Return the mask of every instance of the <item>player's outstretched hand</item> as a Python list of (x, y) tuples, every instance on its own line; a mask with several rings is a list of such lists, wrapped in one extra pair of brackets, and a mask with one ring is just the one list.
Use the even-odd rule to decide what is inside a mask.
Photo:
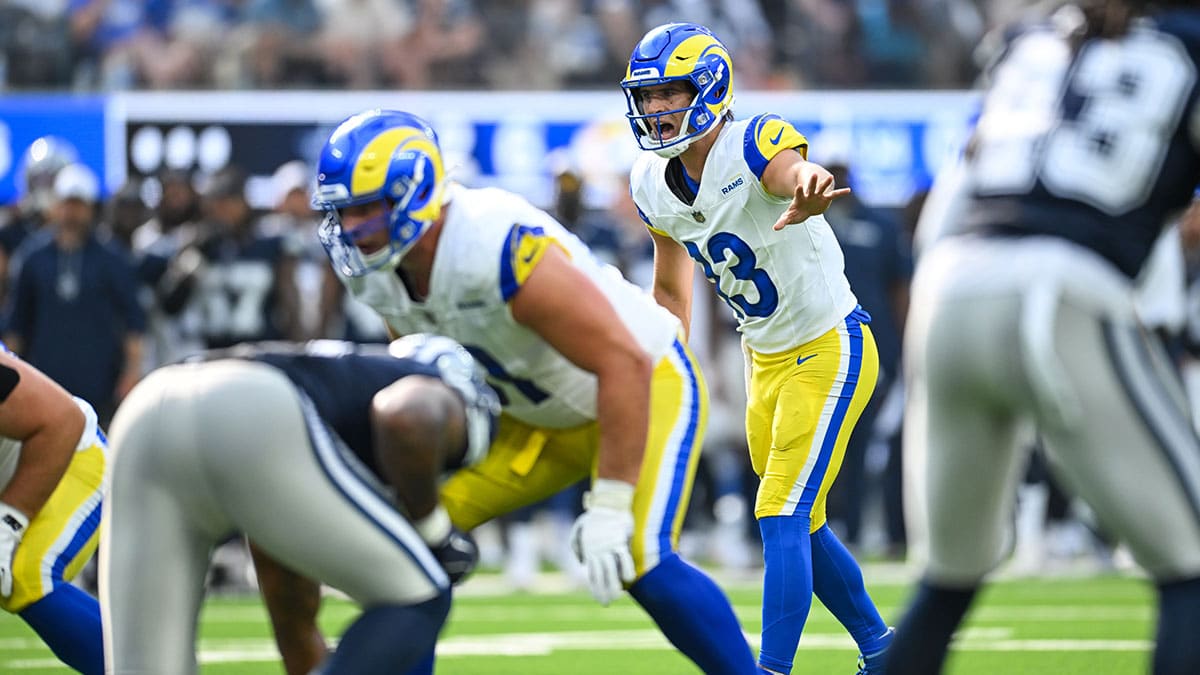
[(436, 546), (431, 546), (431, 549), (453, 584), (458, 584), (475, 570), (479, 560), (479, 549), (472, 535), (453, 526), (445, 541)]
[(637, 576), (630, 548), (634, 524), (632, 509), (633, 485), (620, 481), (597, 479), (584, 501), (586, 509), (575, 522), (571, 534), (571, 546), (578, 560), (586, 567), (591, 591), (596, 600), (606, 607), (623, 592), (625, 585), (633, 582)]
[(851, 187), (835, 188), (833, 176), (827, 173), (823, 176), (816, 172), (810, 172), (805, 179), (799, 181), (795, 189), (792, 200), (787, 209), (775, 223), (773, 229), (779, 231), (790, 225), (800, 223), (812, 216), (823, 214), (835, 199), (850, 194)]
[(0, 501), (0, 595), (6, 598), (12, 596), (13, 586), (13, 571), (12, 566), (16, 548), (20, 543), (29, 522), (28, 517), (19, 510)]

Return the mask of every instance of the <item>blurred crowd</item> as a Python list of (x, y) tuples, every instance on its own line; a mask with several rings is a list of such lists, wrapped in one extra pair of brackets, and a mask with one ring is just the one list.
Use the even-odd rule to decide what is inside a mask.
[(960, 88), (969, 84), (979, 69), (971, 53), (989, 31), (1009, 20), (1025, 0), (0, 0), (0, 88), (99, 91), (142, 89), (284, 89), (288, 88), (389, 89), (554, 89), (612, 87), (623, 76), (631, 47), (649, 27), (671, 21), (691, 21), (710, 26), (730, 48), (736, 63), (739, 90), (831, 88)]

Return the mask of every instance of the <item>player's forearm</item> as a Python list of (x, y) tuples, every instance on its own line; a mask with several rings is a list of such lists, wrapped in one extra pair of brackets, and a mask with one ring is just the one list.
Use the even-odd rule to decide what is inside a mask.
[(613, 370), (599, 373), (597, 413), (600, 432), (598, 470), (598, 477), (623, 481), (632, 484), (637, 483), (647, 438), (650, 409), (650, 383), (654, 365), (647, 355), (629, 357), (624, 366), (613, 366)]
[(691, 302), (690, 294), (675, 293), (656, 283), (653, 290), (653, 296), (656, 302), (676, 316), (680, 321), (685, 341), (690, 334), (690, 324)]
[(18, 509), (33, 519), (46, 503), (66, 472), (74, 455), (85, 422), (83, 414), (76, 406), (72, 405), (57, 421), (47, 424), (23, 442), (19, 460), (11, 480), (0, 494), (0, 501)]

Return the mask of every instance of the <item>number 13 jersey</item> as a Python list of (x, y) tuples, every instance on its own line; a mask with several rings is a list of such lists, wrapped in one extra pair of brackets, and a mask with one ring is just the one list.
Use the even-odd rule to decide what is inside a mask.
[(844, 275), (844, 259), (832, 229), (822, 216), (815, 216), (776, 232), (772, 228), (792, 199), (769, 194), (760, 180), (770, 160), (783, 150), (793, 148), (807, 155), (807, 140), (793, 126), (776, 115), (760, 115), (749, 119), (725, 123), (707, 157), (701, 182), (690, 205), (668, 183), (668, 172), (682, 169), (649, 151), (641, 154), (631, 170), (631, 192), (640, 214), (651, 231), (681, 243), (735, 314), (746, 345), (754, 351), (767, 354), (781, 352), (823, 335), (849, 314), (858, 304)]

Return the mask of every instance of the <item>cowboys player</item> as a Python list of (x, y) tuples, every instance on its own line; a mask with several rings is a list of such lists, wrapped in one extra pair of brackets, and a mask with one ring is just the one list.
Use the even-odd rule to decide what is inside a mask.
[(988, 573), (1007, 554), (1013, 495), (1026, 461), (1021, 440), (1024, 427), (1035, 424), (1063, 484), (1090, 505), (1107, 531), (1123, 539), (1157, 585), (1159, 608), (1154, 674), (1200, 673), (1200, 649), (1193, 632), (1200, 619), (1200, 451), (1179, 386), (1161, 344), (1139, 325), (1132, 287), (1166, 221), (1189, 204), (1200, 177), (1200, 15), (1191, 2), (1157, 2), (1152, 13), (1141, 0), (1098, 0), (1064, 6), (1050, 20), (1019, 28), (994, 71), (960, 185), (964, 206), (951, 224), (932, 222), (939, 231), (966, 230), (930, 246), (917, 269), (905, 353), (910, 396), (905, 425), (906, 462), (926, 483), (909, 493), (928, 500), (913, 513), (928, 530), (929, 558), (924, 577), (889, 654), (889, 674), (940, 673), (950, 639)]
[(690, 322), (694, 267), (696, 263), (737, 317), (747, 358), (748, 392), (746, 427), (752, 466), (760, 480), (755, 510), (763, 540), (765, 565), (762, 644), (758, 665), (767, 673), (789, 673), (814, 593), (852, 634), (863, 656), (859, 672), (874, 673), (892, 635), (867, 593), (859, 566), (826, 523), (825, 498), (840, 467), (848, 438), (871, 395), (878, 376), (878, 358), (867, 313), (859, 307), (843, 272), (843, 256), (833, 232), (821, 215), (834, 199), (849, 193), (849, 188), (836, 188), (831, 173), (806, 159), (808, 142), (791, 124), (771, 113), (733, 120), (733, 66), (725, 46), (705, 26), (678, 22), (651, 29), (634, 48), (622, 86), (627, 98), (631, 128), (643, 152), (630, 171), (631, 192), (654, 241), (654, 297), (688, 326)]
[[(109, 672), (157, 674), (195, 672), (195, 630), (211, 548), (235, 532), (243, 532), (254, 545), (261, 585), (288, 673), (307, 673), (320, 664), (326, 673), (405, 673), (427, 662), (450, 607), (450, 584), (468, 573), (478, 556), (472, 542), (453, 528), (435, 492), (442, 471), (478, 461), (486, 453), (498, 404), (494, 392), (475, 375), (473, 359), (455, 342), (441, 337), (416, 335), (386, 346), (356, 348), (352, 343), (320, 342), (302, 346), (266, 343), (206, 354), (205, 360), (160, 368), (138, 385), (120, 408), (111, 427), (115, 461), (112, 491), (105, 508), (101, 588)], [(324, 661), (324, 642), (314, 625), (301, 633), (295, 628), (317, 614), (320, 581), (341, 589), (365, 608), (342, 636), (337, 651)]]

